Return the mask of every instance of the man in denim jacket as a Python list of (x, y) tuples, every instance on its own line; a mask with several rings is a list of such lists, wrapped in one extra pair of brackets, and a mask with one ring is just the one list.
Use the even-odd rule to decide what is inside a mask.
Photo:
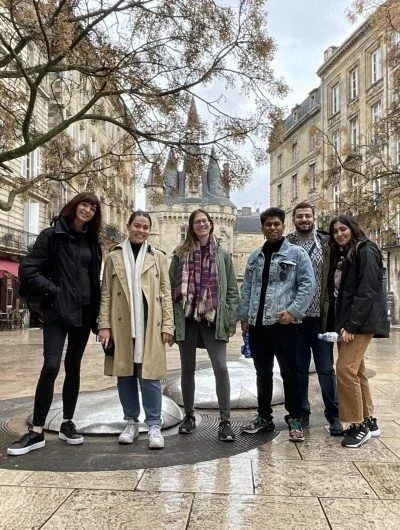
[(289, 440), (296, 442), (304, 440), (300, 417), (300, 390), (298, 382), (295, 355), (297, 336), (297, 328), (294, 324), (301, 322), (312, 298), (315, 285), (315, 279), (311, 261), (306, 251), (301, 247), (291, 244), (283, 237), (285, 213), (281, 208), (270, 208), (260, 214), (261, 229), (266, 239), (265, 244), (250, 255), (246, 267), (241, 295), (239, 315), (243, 332), (249, 329), (249, 341), (257, 376), (258, 408), (258, 416), (241, 430), (246, 433), (255, 433), (261, 430), (272, 432), (275, 428), (273, 421), (271, 403), (272, 395), (274, 355), (278, 360), (285, 393), (285, 406), (289, 414), (287, 420), (289, 427)]

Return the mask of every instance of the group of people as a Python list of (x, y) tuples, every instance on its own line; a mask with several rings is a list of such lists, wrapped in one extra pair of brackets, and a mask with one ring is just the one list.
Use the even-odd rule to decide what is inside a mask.
[[(302, 202), (293, 209), (294, 233), (284, 237), (285, 212), (279, 208), (270, 208), (261, 214), (261, 228), (266, 240), (263, 246), (250, 254), (244, 277), (239, 314), (242, 331), (249, 331), (249, 344), (257, 375), (258, 416), (241, 430), (246, 433), (275, 430), (271, 406), (274, 356), (278, 360), (285, 393), (285, 407), (288, 412), (284, 419), (289, 425), (289, 439), (296, 442), (304, 440), (303, 428), (309, 426), (311, 410), (308, 395), (309, 370), (312, 351), (322, 394), (330, 435), (343, 437), (341, 444), (345, 447), (358, 448), (371, 437), (379, 436), (380, 432), (374, 412), (363, 356), (372, 337), (388, 337), (388, 323), (383, 280), (383, 264), (381, 252), (375, 243), (366, 237), (354, 218), (347, 214), (338, 215), (331, 220), (328, 234), (315, 230), (315, 209), (310, 203)], [(325, 342), (318, 337), (331, 330), (338, 341), (338, 357), (335, 374), (332, 342)]]
[[(271, 406), (274, 357), (278, 361), (283, 381), (290, 441), (304, 441), (303, 428), (309, 425), (308, 375), (312, 349), (331, 435), (343, 437), (343, 446), (357, 447), (380, 432), (375, 417), (364, 364), (364, 354), (372, 336), (387, 334), (387, 325), (382, 283), (383, 266), (379, 248), (366, 237), (352, 217), (343, 214), (332, 220), (328, 236), (316, 231), (314, 225), (314, 207), (303, 202), (294, 209), (295, 233), (284, 238), (284, 210), (269, 207), (260, 217), (265, 244), (249, 256), (240, 296), (230, 254), (221, 247), (214, 235), (214, 224), (208, 212), (201, 208), (194, 210), (189, 217), (186, 239), (174, 252), (169, 269), (166, 255), (148, 243), (152, 223), (150, 215), (141, 209), (133, 212), (127, 223), (128, 237), (107, 254), (100, 287), (102, 255), (98, 237), (101, 225), (101, 205), (93, 193), (84, 192), (77, 195), (65, 206), (50, 227), (40, 233), (33, 248), (22, 261), (19, 273), (20, 295), (40, 301), (43, 323), (43, 365), (36, 389), (32, 425), (25, 434), (7, 449), (9, 455), (18, 456), (46, 446), (43, 430), (52, 401), (55, 381), (59, 371), (66, 339), (65, 376), (62, 393), (63, 416), (58, 438), (69, 444), (81, 444), (85, 441), (72, 421), (79, 393), (81, 361), (91, 330), (95, 332), (105, 351), (105, 373), (117, 377), (117, 387), (126, 425), (117, 439), (120, 444), (131, 444), (139, 437), (140, 389), (150, 449), (163, 449), (161, 408), (162, 396), (161, 380), (166, 372), (166, 345), (178, 344), (181, 362), (181, 386), (185, 416), (179, 427), (179, 434), (190, 434), (197, 428), (194, 411), (196, 347), (207, 349), (214, 372), (220, 419), (217, 435), (221, 441), (232, 442), (236, 436), (230, 422), (230, 382), (227, 364), (227, 344), (235, 332), (238, 319), (249, 340), (249, 347), (256, 371), (258, 408), (257, 417), (242, 428), (243, 434), (275, 430)], [(318, 334), (326, 330), (338, 331), (337, 388), (332, 345), (319, 340)], [(341, 422), (349, 423), (344, 431)]]

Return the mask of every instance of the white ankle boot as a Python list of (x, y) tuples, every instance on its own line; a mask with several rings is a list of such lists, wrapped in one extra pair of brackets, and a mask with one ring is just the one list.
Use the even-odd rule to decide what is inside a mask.
[(139, 429), (138, 422), (136, 422), (132, 420), (128, 420), (128, 421), (124, 429), (121, 433), (118, 439), (118, 443), (121, 444), (132, 444), (134, 440), (138, 438), (139, 436)]

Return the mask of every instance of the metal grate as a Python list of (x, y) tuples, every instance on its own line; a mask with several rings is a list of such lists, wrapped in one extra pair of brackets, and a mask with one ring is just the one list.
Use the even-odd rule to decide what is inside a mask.
[(265, 433), (261, 432), (253, 435), (246, 435), (240, 434), (240, 424), (236, 421), (231, 422), (233, 429), (237, 436), (235, 442), (222, 442), (217, 438), (219, 419), (217, 415), (207, 414), (196, 415), (202, 417), (195, 432), (191, 435), (165, 434), (165, 449), (157, 451), (149, 451), (146, 435), (141, 436), (140, 440), (131, 445), (121, 446), (117, 443), (117, 436), (86, 436), (84, 445), (78, 446), (70, 446), (61, 441), (54, 435), (46, 436), (46, 448), (18, 457), (8, 457), (6, 453), (7, 446), (15, 439), (15, 434), (6, 427), (9, 420), (3, 420), (0, 424), (0, 468), (13, 469), (18, 465), (18, 469), (50, 471), (97, 471), (154, 468), (202, 462), (235, 455), (248, 451), (271, 441), (277, 433)]

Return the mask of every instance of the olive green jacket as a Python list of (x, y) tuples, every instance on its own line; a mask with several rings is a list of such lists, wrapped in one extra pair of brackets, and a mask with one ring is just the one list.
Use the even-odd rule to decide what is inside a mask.
[[(235, 333), (238, 318), (239, 294), (236, 278), (231, 257), (228, 253), (218, 245), (217, 250), (218, 291), (217, 308), (215, 326), (215, 339), (229, 341), (229, 333)], [(175, 339), (177, 342), (185, 340), (185, 318), (183, 304), (179, 301), (173, 301), (174, 316), (175, 322)], [(171, 285), (172, 296), (173, 296), (175, 288), (179, 262), (181, 258), (174, 253), (169, 270)]]

